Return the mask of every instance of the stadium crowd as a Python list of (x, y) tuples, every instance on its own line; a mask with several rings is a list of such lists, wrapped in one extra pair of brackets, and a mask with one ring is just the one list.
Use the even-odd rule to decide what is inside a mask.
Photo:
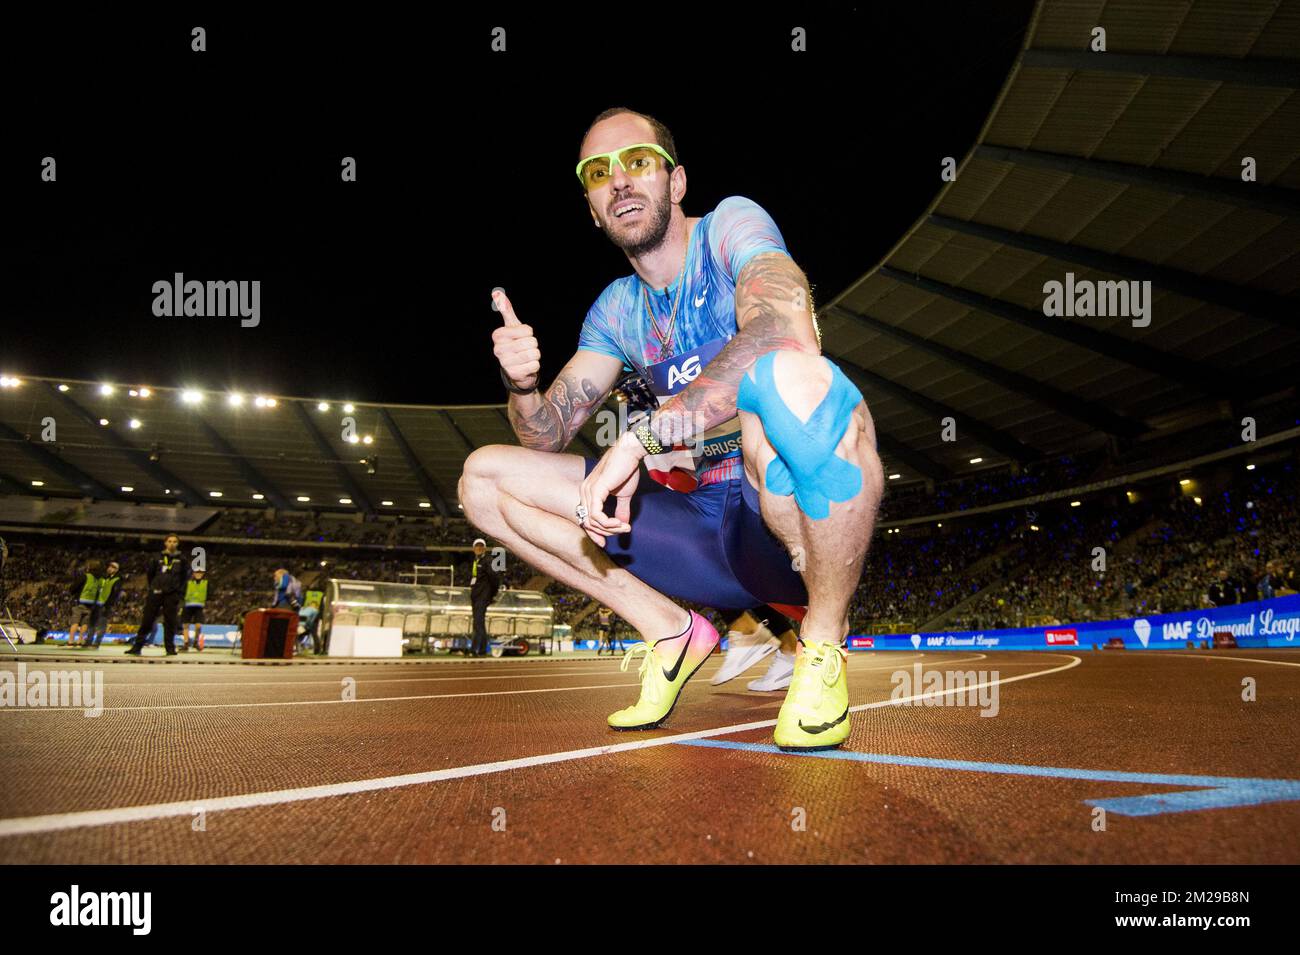
[(852, 632), (867, 632), (892, 625), (904, 628), (937, 616), (979, 590), (1001, 571), (1001, 561), (993, 554), (1015, 522), (1009, 517), (995, 516), (983, 521), (966, 521), (954, 526), (950, 524), (948, 532), (928, 524), (900, 530), (899, 534), (880, 533), (870, 549), (862, 578), (850, 604), (850, 627)]
[(1078, 457), (1066, 456), (1035, 464), (1014, 472), (1003, 469), (943, 482), (930, 489), (920, 485), (886, 493), (881, 509), (881, 521), (896, 520), (961, 511), (1021, 499), (1086, 483), (1100, 466), (1100, 460), (1095, 455)]
[[(1211, 496), (1183, 494), (1093, 517), (1092, 521), (1025, 538), (1012, 578), (982, 591), (947, 628), (967, 630), (1024, 625), (1028, 622), (1070, 622), (1152, 615), (1267, 598), (1299, 588), (1300, 546), (1295, 530), (1300, 516), (1300, 481), (1295, 463), (1260, 471)], [(1093, 546), (1107, 547), (1105, 571), (1094, 570)], [(1112, 544), (1131, 534), (1128, 548), (1113, 549)]]
[(441, 545), (464, 546), (474, 535), (472, 529), (463, 518), (445, 518), (435, 515), (425, 518), (413, 518), (402, 515), (378, 521), (360, 522), (348, 517), (318, 513), (279, 513), (269, 510), (231, 509), (220, 513), (201, 529), (202, 535), (216, 537), (240, 537), (252, 540), (298, 540), (380, 546), (424, 547)]
[[(118, 561), (123, 582), (122, 596), (110, 613), (110, 633), (133, 632), (138, 624), (146, 595), (144, 571), (155, 550), (102, 538), (93, 542), (77, 537), (74, 545), (33, 535), (11, 538), (12, 558), (8, 575), (8, 606), (13, 616), (38, 628), (63, 630), (75, 599), (70, 582), (80, 576), (89, 561)], [(388, 581), (409, 580), (414, 563), (411, 557), (342, 555), (331, 552), (277, 554), (273, 556), (235, 552), (202, 536), (182, 540), (183, 546), (204, 545), (209, 585), (206, 618), (212, 624), (238, 624), (247, 610), (270, 605), (275, 569), (287, 568), (309, 590), (323, 585), (327, 578)], [(506, 554), (501, 586), (520, 589), (537, 576), (534, 569)], [(468, 579), (468, 556), (453, 554), (446, 558), (455, 569), (455, 583), (464, 584)], [(443, 558), (427, 561), (436, 566), (447, 566)], [(437, 578), (445, 584), (446, 575)]]
[[(850, 609), (851, 633), (918, 629), (933, 621), (951, 631), (1156, 614), (1226, 602), (1244, 602), (1296, 590), (1300, 555), (1295, 529), (1300, 518), (1300, 482), (1293, 458), (1215, 484), (1216, 490), (1193, 494), (1164, 482), (1125, 500), (1120, 491), (1090, 496), (1076, 509), (1067, 502), (879, 530)], [(229, 510), (182, 541), (182, 549), (204, 545), (210, 586), (206, 619), (213, 624), (237, 624), (248, 609), (269, 605), (275, 569), (286, 567), (310, 590), (330, 578), (400, 581), (417, 564), (456, 565), (456, 584), (468, 582), (468, 545), (477, 533), (463, 520), (432, 519), (364, 524), (312, 515)], [(27, 534), (11, 536), (7, 602), (13, 615), (38, 627), (63, 630), (76, 600), (69, 583), (88, 560), (119, 561), (124, 592), (111, 613), (110, 632), (133, 632), (145, 598), (144, 570), (157, 545), (135, 538)], [(553, 602), (556, 624), (582, 623), (589, 614), (589, 599), (550, 580), (507, 553), (501, 579), (505, 588), (541, 587)], [(932, 513), (1003, 494), (1031, 494), (1045, 474), (960, 481), (966, 497), (947, 487), (930, 499)], [(282, 539), (339, 546), (308, 549), (255, 543)], [(887, 498), (885, 521), (908, 509)], [(1076, 465), (1058, 462), (1055, 481)], [(1104, 570), (1097, 565), (1096, 546), (1105, 549)], [(454, 550), (428, 551), (430, 545), (444, 545)], [(393, 547), (410, 545), (412, 552), (396, 553)]]

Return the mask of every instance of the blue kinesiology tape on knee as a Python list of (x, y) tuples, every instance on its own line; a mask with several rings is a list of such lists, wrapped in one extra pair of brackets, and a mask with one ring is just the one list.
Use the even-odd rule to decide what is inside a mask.
[(773, 368), (776, 352), (770, 352), (759, 358), (738, 388), (737, 409), (759, 415), (768, 440), (779, 455), (767, 467), (765, 482), (769, 492), (781, 496), (794, 495), (797, 504), (811, 518), (820, 520), (828, 517), (830, 501), (843, 502), (856, 496), (862, 485), (862, 471), (855, 465), (837, 456), (835, 450), (851, 423), (853, 411), (862, 399), (861, 393), (832, 362), (826, 361), (832, 371), (832, 381), (828, 393), (806, 422), (800, 422), (782, 400), (775, 384)]

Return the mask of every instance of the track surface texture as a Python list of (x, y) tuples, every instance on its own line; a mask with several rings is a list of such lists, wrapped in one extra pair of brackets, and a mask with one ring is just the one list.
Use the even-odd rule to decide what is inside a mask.
[[(22, 863), (1298, 863), (1300, 855), (1300, 653), (1280, 651), (852, 653), (849, 664), (852, 734), (843, 750), (821, 755), (783, 754), (771, 746), (771, 729), (784, 694), (752, 694), (744, 686), (763, 666), (720, 688), (708, 684), (722, 656), (706, 661), (663, 728), (632, 734), (610, 731), (604, 716), (637, 698), (636, 667), (620, 673), (617, 659), (349, 662), (332, 665), (243, 665), (216, 652), (165, 661), (151, 648), (144, 661), (28, 652), (0, 657), (0, 670), (102, 673), (103, 713), (90, 718), (79, 708), (0, 706), (0, 862)], [(898, 671), (912, 675), (972, 670), (998, 708), (899, 700)]]

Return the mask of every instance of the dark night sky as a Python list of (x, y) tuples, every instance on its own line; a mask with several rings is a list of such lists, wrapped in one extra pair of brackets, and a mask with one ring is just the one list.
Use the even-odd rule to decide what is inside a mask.
[[(583, 313), (602, 288), (630, 266), (590, 224), (573, 170), (578, 141), (591, 117), (611, 104), (652, 112), (672, 128), (689, 178), (686, 212), (701, 216), (728, 194), (746, 194), (768, 209), (823, 300), (875, 264), (939, 190), (939, 157), (962, 156), (972, 143), (1022, 42), (1030, 2), (973, 5), (897, 3), (772, 16), (741, 5), (717, 7), (704, 21), (675, 6), (599, 5), (600, 15), (525, 19), (503, 12), (472, 23), (441, 18), (271, 24), (258, 17), (32, 24), (9, 38), (24, 57), (6, 64), (23, 93), (6, 133), (1, 366), (16, 373), (394, 402), (479, 403), (503, 400), (488, 335), (497, 318), (487, 305), (492, 286), (507, 288), (522, 319), (538, 327), (547, 381), (572, 352)], [(261, 279), (263, 322), (252, 330), (229, 318), (158, 319), (151, 314), (152, 284), (180, 270), (190, 279)], [(189, 52), (189, 27), (209, 26), (209, 53)], [(810, 52), (789, 53), (789, 30), (806, 25)], [(505, 25), (509, 52), (495, 55), (488, 48), (491, 27)], [(357, 157), (359, 182), (338, 182), (339, 159)], [(38, 182), (40, 158), (57, 158), (59, 182)]]

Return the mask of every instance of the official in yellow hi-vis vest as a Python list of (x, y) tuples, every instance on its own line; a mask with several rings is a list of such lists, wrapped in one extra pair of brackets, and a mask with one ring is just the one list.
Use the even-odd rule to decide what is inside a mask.
[(88, 646), (99, 647), (108, 627), (112, 612), (122, 593), (122, 581), (118, 562), (110, 561), (106, 567), (104, 575), (100, 578), (91, 622)]
[(73, 569), (70, 581), (70, 593), (78, 600), (73, 608), (69, 629), (68, 640), (68, 647), (77, 645), (79, 636), (84, 641), (88, 632), (88, 626), (92, 618), (99, 586), (99, 575), (102, 571), (102, 563), (97, 560), (89, 560), (79, 569)]
[(203, 650), (202, 626), (205, 621), (205, 607), (210, 595), (209, 583), (204, 570), (192, 570), (185, 590), (181, 621), (181, 643), (179, 648), (180, 652), (187, 652), (191, 646), (191, 624), (193, 627), (193, 646), (196, 651)]

